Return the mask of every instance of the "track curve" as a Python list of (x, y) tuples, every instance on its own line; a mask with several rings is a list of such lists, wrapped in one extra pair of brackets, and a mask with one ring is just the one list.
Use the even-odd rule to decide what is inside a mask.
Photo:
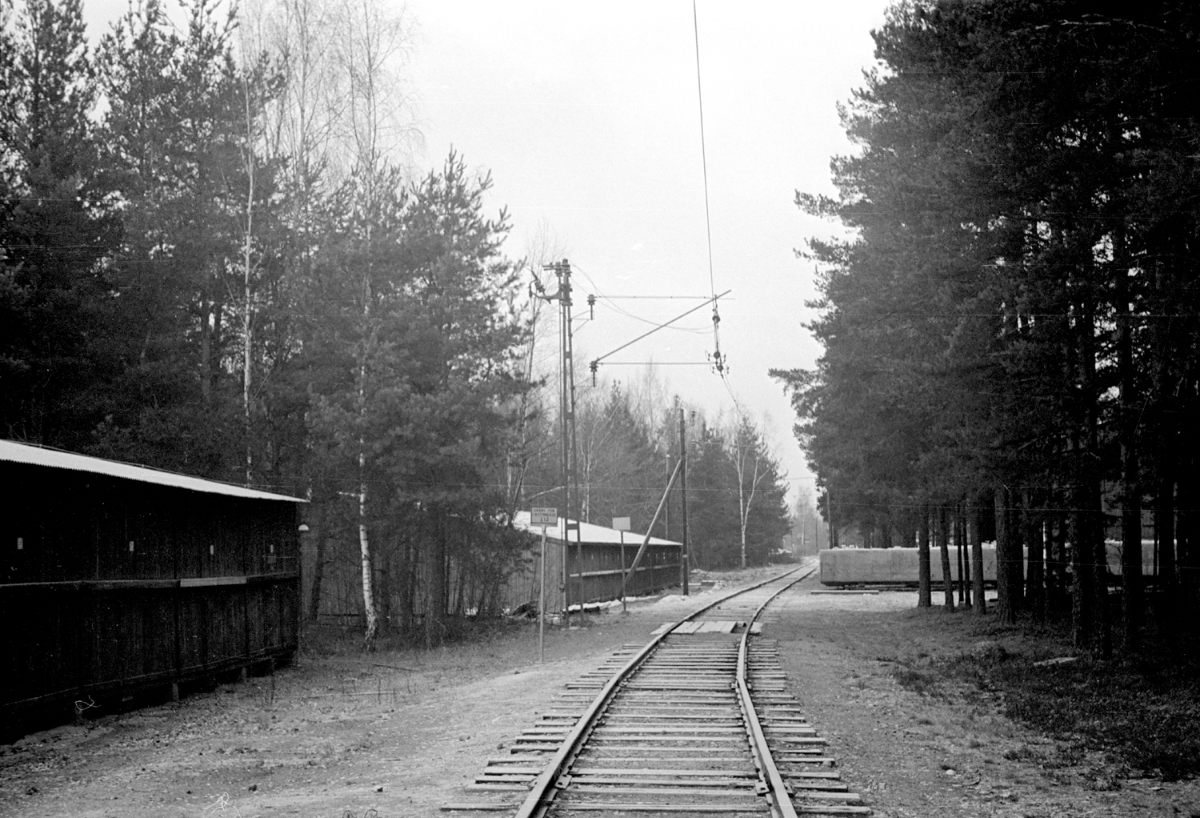
[(706, 815), (746, 818), (750, 816), (863, 815), (871, 813), (847, 787), (824, 752), (824, 742), (806, 722), (795, 701), (787, 694), (775, 644), (753, 636), (761, 630), (761, 615), (775, 597), (813, 573), (816, 567), (806, 565), (727, 595), (680, 620), (660, 627), (646, 646), (621, 652), (596, 674), (579, 682), (514, 748), (514, 762), (494, 758), (473, 789), (526, 794), (521, 802), (447, 806), (446, 810), (483, 809), (506, 812), (517, 818), (568, 818), (600, 814), (665, 818)]

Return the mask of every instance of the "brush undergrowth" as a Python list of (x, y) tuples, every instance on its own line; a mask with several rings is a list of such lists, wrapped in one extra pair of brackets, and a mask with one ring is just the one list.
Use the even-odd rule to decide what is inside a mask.
[[(1068, 661), (1049, 661), (1062, 653), (1060, 639), (1019, 636), (1010, 629), (1002, 642), (979, 642), (967, 650), (913, 662), (902, 662), (893, 670), (899, 684), (923, 695), (943, 695), (946, 681), (965, 681), (977, 689), (999, 696), (1006, 717), (1072, 746), (1079, 751), (1098, 751), (1136, 774), (1170, 781), (1200, 776), (1200, 660), (1158, 648), (1136, 657), (1124, 657), (1106, 661), (1085, 655), (1071, 656)], [(976, 625), (960, 636), (985, 635), (988, 628)]]
[[(471, 642), (484, 644), (511, 636), (518, 636), (528, 628), (528, 624), (515, 619), (499, 618), (476, 620), (472, 618), (459, 617), (448, 619), (434, 647)], [(351, 626), (305, 623), (303, 634), (303, 651), (311, 655), (322, 656), (352, 655), (363, 652), (362, 628), (356, 625)], [(377, 638), (375, 648), (377, 652), (419, 649), (429, 647), (428, 636), (422, 627), (409, 630), (384, 627)]]

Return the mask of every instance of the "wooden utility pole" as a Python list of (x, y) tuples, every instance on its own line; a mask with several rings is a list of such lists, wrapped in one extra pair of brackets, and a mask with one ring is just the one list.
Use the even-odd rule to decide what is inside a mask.
[[(547, 266), (556, 274), (559, 287), (557, 292), (548, 295), (535, 276), (535, 285), (539, 297), (547, 301), (558, 301), (560, 308), (560, 351), (561, 359), (560, 404), (562, 442), (561, 467), (563, 505), (562, 528), (563, 560), (561, 579), (564, 603), (564, 625), (569, 627), (571, 598), (569, 562), (569, 536), (571, 529), (571, 483), (576, 480), (573, 344), (571, 326), (571, 271), (569, 262), (565, 259)], [(576, 514), (575, 524), (579, 578), (579, 602), (582, 612), (582, 560), (579, 521)]]
[(689, 571), (687, 497), (686, 477), (687, 471), (687, 453), (686, 430), (682, 405), (679, 409), (680, 450), (681, 505), (682, 509), (681, 519), (683, 532), (681, 542), (681, 578), (682, 592), (684, 596), (689, 596)]

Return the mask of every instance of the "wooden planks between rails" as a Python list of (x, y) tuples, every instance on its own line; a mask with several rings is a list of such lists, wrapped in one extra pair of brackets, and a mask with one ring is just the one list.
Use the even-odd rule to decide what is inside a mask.
[[(614, 695), (555, 784), (558, 791), (551, 803), (530, 814), (549, 816), (608, 814), (654, 817), (720, 815), (732, 818), (778, 815), (867, 815), (871, 812), (843, 781), (820, 735), (807, 722), (796, 701), (787, 692), (776, 645), (756, 638), (748, 649), (746, 678), (753, 694), (756, 717), (788, 791), (788, 803), (778, 810), (768, 795), (762, 771), (751, 750), (735, 684), (739, 641), (747, 623), (716, 614), (710, 619), (664, 625), (671, 633)], [(594, 671), (572, 683), (511, 746), (509, 754), (488, 759), (486, 768), (467, 789), (478, 798), (444, 805), (444, 812), (515, 814), (534, 780), (544, 775), (548, 763), (614, 673), (639, 651), (628, 645)]]

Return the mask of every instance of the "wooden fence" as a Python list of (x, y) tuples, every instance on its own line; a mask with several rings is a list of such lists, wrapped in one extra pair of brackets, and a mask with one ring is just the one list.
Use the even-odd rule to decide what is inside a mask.
[[(568, 544), (565, 556), (569, 577), (571, 605), (601, 602), (620, 598), (622, 572), (631, 566), (641, 540), (630, 537), (623, 554), (620, 544), (588, 542)], [(681, 584), (680, 546), (675, 543), (649, 545), (636, 572), (630, 580), (627, 590), (629, 597), (652, 593)], [(525, 603), (536, 608), (540, 585), (540, 544), (534, 543), (526, 552), (525, 566), (507, 579), (503, 594), (505, 606), (511, 610)], [(563, 575), (564, 547), (560, 540), (547, 538), (546, 553), (546, 611), (561, 612), (565, 607), (562, 579)]]
[[(572, 542), (565, 555), (561, 540), (547, 537), (546, 555), (546, 610), (555, 613), (565, 610), (563, 587), (564, 557), (570, 574), (571, 606), (578, 606), (581, 594), (585, 604), (620, 599), (622, 567), (631, 566), (642, 537), (629, 534), (623, 561), (620, 543), (584, 542), (579, 546)], [(485, 597), (497, 612), (510, 613), (524, 606), (536, 609), (540, 585), (540, 537), (530, 532), (512, 559), (504, 561), (510, 569), (502, 576), (451, 557), (447, 573), (447, 609), (474, 615), (476, 602)], [(356, 544), (348, 540), (326, 542), (318, 619), (327, 623), (357, 624), (362, 617), (361, 566)], [(680, 585), (680, 544), (657, 539), (649, 545), (627, 591), (632, 597)], [(317, 547), (310, 536), (304, 544), (304, 600), (310, 600)], [(427, 592), (412, 601), (414, 617), (421, 618), (428, 603)], [(418, 548), (417, 560), (409, 567), (419, 575), (424, 575), (423, 552)], [(404, 603), (396, 599), (392, 610)]]

